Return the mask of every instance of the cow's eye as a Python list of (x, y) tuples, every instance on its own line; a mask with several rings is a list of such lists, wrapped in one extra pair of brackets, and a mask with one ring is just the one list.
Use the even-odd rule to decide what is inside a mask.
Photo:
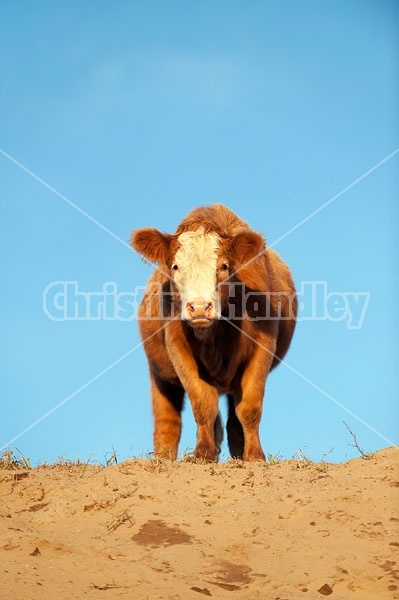
[(229, 265), (227, 263), (223, 263), (221, 267), (222, 272), (223, 271), (227, 271), (229, 269)]
[(177, 264), (176, 263), (172, 264), (172, 268), (171, 266), (172, 270), (173, 270), (177, 271), (179, 268)]

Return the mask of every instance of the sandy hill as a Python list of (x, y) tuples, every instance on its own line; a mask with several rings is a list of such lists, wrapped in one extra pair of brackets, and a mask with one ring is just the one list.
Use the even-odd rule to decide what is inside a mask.
[(235, 461), (207, 465), (156, 460), (132, 460), (108, 468), (71, 464), (43, 466), (33, 469), (0, 469), (0, 598), (10, 600), (133, 599), (198, 600), (202, 597), (279, 600), (318, 599), (328, 595), (333, 599), (378, 600), (399, 598), (398, 525), (399, 453), (397, 447), (378, 451), (368, 460), (361, 458), (337, 465), (296, 460), (252, 464)]

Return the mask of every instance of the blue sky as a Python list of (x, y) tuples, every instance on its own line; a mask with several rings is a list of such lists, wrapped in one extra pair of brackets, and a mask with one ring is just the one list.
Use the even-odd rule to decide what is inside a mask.
[[(290, 457), (300, 448), (316, 461), (334, 448), (327, 458), (337, 462), (357, 455), (343, 421), (348, 423), (367, 452), (398, 442), (397, 317), (398, 152), (398, 131), (397, 42), (398, 8), (394, 1), (366, 2), (170, 1), (143, 2), (44, 2), (23, 4), (1, 2), (1, 85), (0, 164), (2, 289), (1, 298), (1, 399), (0, 446), (10, 443), (36, 464), (61, 457), (100, 460), (115, 449), (121, 459), (152, 451), (152, 424), (147, 364), (135, 320), (51, 320), (43, 309), (43, 292), (54, 281), (73, 281), (81, 292), (100, 292), (106, 282), (114, 282), (118, 292), (131, 292), (144, 285), (152, 270), (125, 246), (133, 229), (150, 225), (171, 232), (192, 207), (222, 201), (261, 232), (290, 265), (298, 290), (305, 281), (325, 282), (327, 292), (370, 294), (361, 327), (348, 327), (348, 320), (301, 320), (285, 364), (278, 367), (268, 381), (260, 436), (266, 453)], [(187, 402), (180, 450), (194, 448), (195, 426)], [(297, 228), (299, 223), (337, 195), (331, 203)]]

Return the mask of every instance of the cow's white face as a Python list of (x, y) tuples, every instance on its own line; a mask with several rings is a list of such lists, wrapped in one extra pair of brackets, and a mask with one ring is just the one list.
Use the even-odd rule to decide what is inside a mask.
[(199, 230), (182, 233), (178, 238), (179, 247), (176, 252), (171, 268), (171, 274), (181, 299), (181, 317), (195, 327), (206, 327), (214, 320), (220, 318), (219, 296), (216, 290), (218, 266), (218, 254), (220, 242), (219, 236), (214, 233), (205, 233), (201, 227)]
[(214, 232), (205, 232), (204, 228), (200, 227), (192, 231), (187, 231), (177, 236), (163, 233), (153, 228), (137, 229), (132, 235), (132, 247), (149, 261), (159, 263), (164, 274), (171, 278), (171, 293), (177, 296), (175, 308), (179, 311), (181, 318), (191, 325), (200, 336), (220, 317), (228, 296), (228, 286), (220, 285), (230, 280), (230, 272), (240, 272), (245, 284), (252, 289), (266, 289), (268, 284), (266, 280), (263, 256), (265, 249), (264, 239), (259, 234), (244, 228), (233, 236), (220, 237)]

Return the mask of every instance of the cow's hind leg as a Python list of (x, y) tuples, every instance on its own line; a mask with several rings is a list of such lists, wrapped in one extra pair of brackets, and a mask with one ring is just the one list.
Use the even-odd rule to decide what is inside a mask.
[(233, 394), (227, 394), (228, 408), (228, 417), (226, 425), (228, 444), (230, 453), (233, 458), (243, 459), (244, 451), (244, 435), (243, 428), (236, 414), (235, 405), (235, 400)]
[(178, 448), (181, 432), (181, 413), (183, 406), (184, 390), (181, 386), (170, 383), (159, 378), (153, 373), (151, 373), (151, 384), (154, 422), (154, 450), (157, 455), (174, 460), (177, 458)]

